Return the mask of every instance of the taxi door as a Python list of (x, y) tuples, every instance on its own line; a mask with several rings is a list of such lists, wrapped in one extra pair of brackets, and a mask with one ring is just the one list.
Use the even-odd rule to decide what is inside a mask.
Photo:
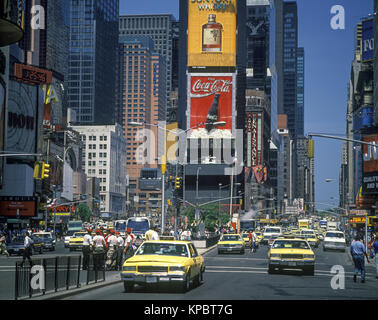
[(189, 244), (189, 248), (192, 260), (193, 260), (193, 271), (192, 278), (199, 274), (201, 266), (201, 260), (200, 256), (199, 256), (197, 251), (193, 244)]

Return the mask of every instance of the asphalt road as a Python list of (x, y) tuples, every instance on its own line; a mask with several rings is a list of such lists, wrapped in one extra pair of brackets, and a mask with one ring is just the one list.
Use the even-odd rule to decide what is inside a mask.
[[(360, 279), (354, 284), (353, 279), (353, 266), (347, 252), (323, 252), (321, 248), (315, 249), (316, 259), (315, 276), (303, 275), (301, 271), (284, 271), (279, 274), (267, 274), (267, 246), (263, 246), (255, 254), (248, 251), (243, 255), (235, 254), (226, 254), (218, 255), (217, 250), (212, 250), (205, 254), (206, 270), (203, 283), (184, 294), (168, 288), (148, 288), (136, 286), (133, 292), (124, 293), (123, 284), (119, 283), (67, 298), (69, 300), (218, 300), (317, 300), (358, 299), (378, 299), (378, 281), (375, 277), (375, 267), (373, 263), (367, 266), (367, 274), (366, 283), (360, 283)], [(343, 266), (345, 273), (344, 289), (333, 290), (331, 285), (334, 274), (330, 273), (333, 266)], [(336, 282), (341, 285), (341, 281)]]

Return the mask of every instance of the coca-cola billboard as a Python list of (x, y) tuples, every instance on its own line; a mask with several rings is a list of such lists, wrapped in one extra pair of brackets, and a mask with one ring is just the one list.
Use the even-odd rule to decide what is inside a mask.
[[(190, 74), (188, 77), (188, 128), (204, 128), (208, 134), (214, 129), (227, 130), (231, 133), (235, 126), (234, 117), (233, 117), (235, 106), (235, 74), (222, 74), (218, 75), (210, 74)], [(215, 122), (225, 122), (225, 125), (217, 126)]]

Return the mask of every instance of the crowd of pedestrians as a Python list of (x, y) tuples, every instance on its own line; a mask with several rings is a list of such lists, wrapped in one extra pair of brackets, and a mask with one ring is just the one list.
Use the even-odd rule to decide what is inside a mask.
[(112, 229), (106, 231), (99, 229), (95, 231), (95, 235), (93, 236), (93, 232), (90, 228), (86, 231), (89, 232), (84, 236), (83, 247), (83, 270), (88, 270), (89, 266), (90, 256), (91, 252), (93, 255), (94, 270), (115, 270), (121, 270), (123, 262), (134, 254), (137, 247), (136, 243), (138, 238), (133, 234), (131, 229), (127, 228), (124, 236), (121, 236), (120, 232), (116, 232)]

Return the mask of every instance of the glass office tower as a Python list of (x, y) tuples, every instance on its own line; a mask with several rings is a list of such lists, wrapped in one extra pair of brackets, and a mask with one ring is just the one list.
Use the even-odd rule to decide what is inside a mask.
[(69, 72), (68, 95), (69, 106), (76, 111), (79, 123), (84, 124), (114, 124), (115, 118), (116, 96), (117, 96), (116, 85), (118, 34), (119, 0), (105, 0), (101, 1), (91, 0), (72, 0), (70, 7), (70, 21)]

